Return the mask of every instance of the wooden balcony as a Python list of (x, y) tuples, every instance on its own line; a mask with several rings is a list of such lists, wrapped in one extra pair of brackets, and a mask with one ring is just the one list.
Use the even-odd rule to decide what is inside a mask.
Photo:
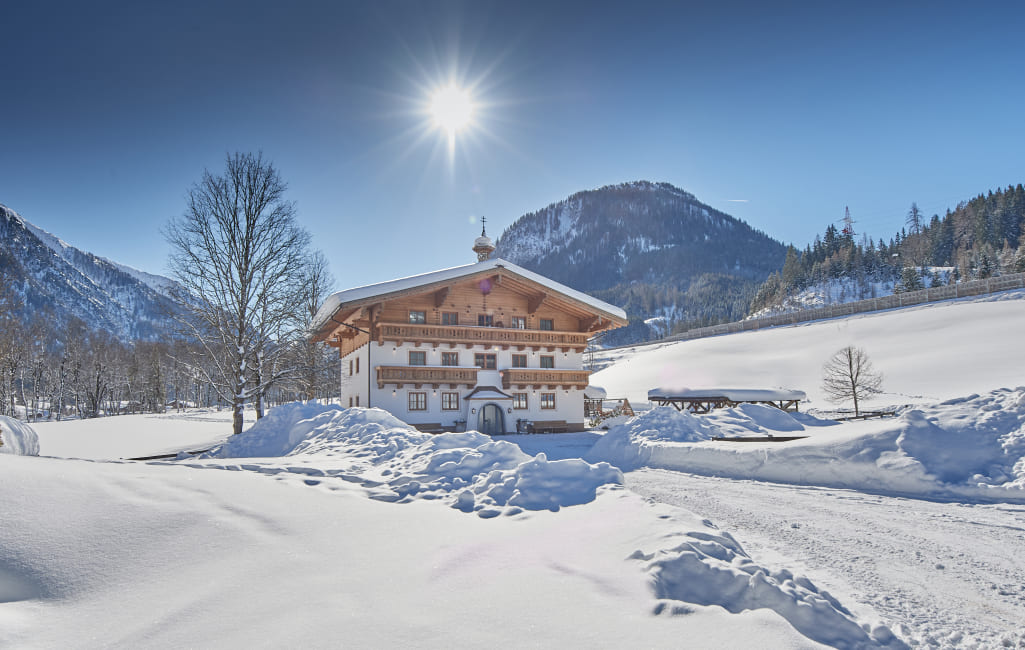
[(583, 389), (588, 386), (590, 372), (583, 370), (524, 369), (509, 369), (500, 371), (503, 388), (508, 389), (515, 387), (522, 389), (528, 387), (539, 388), (543, 386), (558, 387), (565, 389)]
[(462, 345), (469, 349), (478, 344), (489, 346), (497, 345), (505, 349), (512, 347), (522, 350), (527, 348), (538, 349), (546, 348), (550, 351), (560, 350), (564, 352), (572, 350), (582, 352), (586, 347), (589, 334), (585, 332), (574, 332), (505, 328), (382, 323), (377, 326), (377, 343), (383, 346), (385, 341), (393, 341), (399, 344), (412, 341), (418, 345), (426, 343), (437, 347), (442, 344), (447, 344), (451, 347)]
[(476, 387), (478, 370), (474, 368), (461, 368), (430, 366), (377, 366), (377, 388), (382, 389), (387, 384), (394, 384), (400, 389), (406, 384), (413, 384), (415, 388), (421, 388), (424, 384), (429, 384), (434, 388), (439, 388), (442, 384), (446, 384), (453, 389), (460, 385), (470, 388)]

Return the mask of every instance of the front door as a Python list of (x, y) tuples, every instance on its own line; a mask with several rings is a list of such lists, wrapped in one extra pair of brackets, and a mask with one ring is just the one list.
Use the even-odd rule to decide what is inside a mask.
[(504, 433), (504, 420), (501, 407), (493, 403), (485, 405), (481, 410), (479, 416), (478, 429), (480, 432), (490, 436)]

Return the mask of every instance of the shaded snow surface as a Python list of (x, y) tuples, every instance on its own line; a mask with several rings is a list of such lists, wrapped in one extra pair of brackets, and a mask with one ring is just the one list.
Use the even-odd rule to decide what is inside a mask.
[(0, 415), (0, 453), (33, 456), (39, 456), (39, 443), (37, 434), (31, 426), (16, 419)]

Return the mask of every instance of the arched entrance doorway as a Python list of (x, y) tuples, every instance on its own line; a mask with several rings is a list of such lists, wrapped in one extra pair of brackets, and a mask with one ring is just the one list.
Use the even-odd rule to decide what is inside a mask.
[(490, 403), (485, 405), (480, 409), (478, 419), (478, 431), (487, 435), (492, 435), (501, 434), (505, 432), (504, 421), (504, 415), (502, 409), (498, 404)]

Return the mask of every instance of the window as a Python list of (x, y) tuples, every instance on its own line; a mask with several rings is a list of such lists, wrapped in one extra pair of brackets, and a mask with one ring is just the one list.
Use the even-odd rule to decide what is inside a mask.
[(459, 356), (457, 352), (442, 352), (442, 366), (459, 366)]
[(493, 327), (494, 323), (492, 314), (478, 314), (478, 326), (485, 327)]
[(353, 360), (350, 360), (349, 363), (349, 376), (352, 376), (353, 374)]
[(360, 370), (359, 365), (360, 367), (360, 360), (358, 356), (355, 360), (355, 370), (356, 374), (359, 374)]
[(528, 409), (528, 393), (514, 393), (513, 396), (514, 399), (513, 404), (514, 409)]
[(542, 355), (540, 358), (540, 368), (545, 369), (554, 369), (554, 356), (546, 355)]
[(409, 310), (409, 323), (414, 324), (426, 324), (426, 312), (422, 310)]
[(553, 319), (540, 319), (539, 324), (539, 329), (541, 330), (554, 331), (554, 323)]
[(350, 408), (353, 407), (353, 399), (350, 395), (349, 400), (349, 406)]
[(360, 403), (360, 399), (359, 395), (356, 395), (355, 400), (355, 406), (358, 407), (359, 407)]
[(408, 411), (427, 411), (427, 397), (426, 392), (408, 392)]
[(455, 392), (444, 392), (442, 395), (442, 410), (451, 411), (459, 410), (459, 394)]
[(517, 329), (526, 329), (526, 317), (513, 316), (511, 319), (511, 327)]
[(426, 351), (409, 351), (409, 366), (426, 366)]
[(527, 354), (512, 354), (512, 368), (527, 368)]
[(442, 325), (458, 325), (458, 312), (442, 312)]
[(555, 393), (541, 393), (540, 398), (540, 409), (556, 409), (555, 397)]
[(495, 369), (497, 366), (495, 354), (488, 354), (478, 353), (475, 354), (474, 365), (482, 369)]

